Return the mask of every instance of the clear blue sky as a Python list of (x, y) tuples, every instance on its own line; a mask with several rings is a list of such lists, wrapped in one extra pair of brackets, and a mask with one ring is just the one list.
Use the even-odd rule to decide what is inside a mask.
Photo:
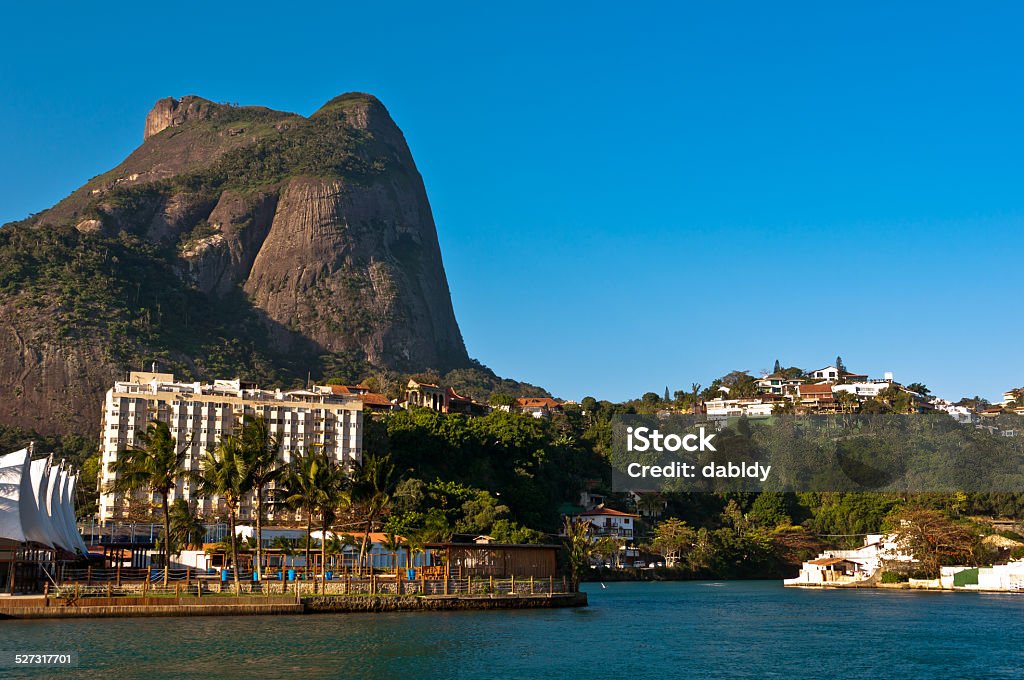
[(769, 369), (776, 358), (812, 370), (841, 355), (852, 370), (924, 382), (945, 397), (979, 393), (990, 398), (1024, 382), (1021, 299), (1024, 208), (1024, 90), (1020, 31), (1024, 10), (1013, 3), (878, 3), (872, 9), (829, 3), (693, 3), (687, 6), (617, 3), (553, 7), (555, 3), (402, 3), (244, 4), (175, 2), (8, 7), (0, 29), (0, 223), (43, 209), (119, 161), (141, 142), (143, 117), (157, 98), (189, 94), (309, 114), (338, 93), (357, 90), (379, 95), (407, 136), (431, 198), (457, 316), (471, 354), (503, 375), (543, 384), (559, 396), (619, 399), (702, 383), (733, 369)]

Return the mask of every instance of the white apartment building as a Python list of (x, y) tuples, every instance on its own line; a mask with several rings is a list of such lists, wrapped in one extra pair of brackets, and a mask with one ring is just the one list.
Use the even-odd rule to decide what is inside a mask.
[[(362, 456), (362, 403), (357, 395), (340, 395), (321, 385), (309, 390), (261, 390), (254, 384), (236, 380), (219, 380), (208, 384), (175, 382), (173, 374), (148, 372), (132, 372), (127, 381), (116, 382), (106, 394), (102, 419), (102, 463), (99, 520), (104, 521), (123, 518), (128, 507), (128, 500), (104, 491), (115, 479), (109, 468), (120, 450), (136, 444), (138, 436), (144, 433), (150, 421), (157, 420), (167, 423), (179, 447), (187, 447), (185, 469), (197, 469), (203, 453), (240, 427), (243, 417), (263, 416), (280, 443), (282, 460), (287, 463), (298, 453), (317, 446), (343, 463), (359, 462)], [(198, 499), (197, 509), (204, 515), (215, 516), (223, 509), (219, 499)], [(188, 481), (180, 480), (170, 495), (171, 502), (178, 498), (193, 500)], [(239, 517), (246, 520), (252, 516), (252, 498), (240, 507)]]

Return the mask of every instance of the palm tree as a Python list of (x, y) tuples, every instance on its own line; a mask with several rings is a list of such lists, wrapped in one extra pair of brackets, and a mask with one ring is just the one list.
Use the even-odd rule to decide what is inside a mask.
[(389, 457), (366, 456), (356, 469), (353, 479), (351, 497), (352, 503), (359, 505), (365, 517), (366, 527), (361, 544), (359, 556), (359, 569), (361, 574), (366, 551), (367, 542), (374, 523), (383, 513), (391, 502), (390, 489), (394, 466)]
[(306, 519), (306, 542), (305, 553), (307, 570), (310, 565), (312, 523), (314, 515), (319, 515), (322, 530), (321, 553), (322, 560), (326, 560), (326, 538), (329, 527), (334, 523), (338, 509), (348, 503), (350, 497), (347, 490), (348, 478), (342, 466), (330, 456), (321, 452), (315, 451), (298, 455), (292, 462), (282, 480), (282, 494), (281, 503), (294, 510), (302, 511)]
[(139, 444), (129, 446), (119, 451), (116, 460), (110, 463), (110, 471), (116, 476), (111, 488), (116, 493), (129, 494), (144, 488), (154, 495), (159, 494), (163, 512), (164, 533), (161, 547), (164, 559), (163, 586), (167, 586), (171, 552), (169, 494), (184, 473), (183, 465), (190, 442), (179, 449), (166, 423), (156, 421), (150, 423), (145, 432), (138, 436)]
[(306, 521), (305, 564), (308, 570), (310, 563), (310, 548), (313, 516), (315, 512), (317, 501), (316, 481), (320, 462), (315, 452), (300, 453), (293, 458), (283, 477), (280, 490), (281, 494), (276, 502), (294, 511), (301, 511)]
[(392, 532), (387, 532), (385, 535), (385, 539), (382, 543), (382, 547), (386, 550), (391, 553), (395, 572), (399, 572), (397, 553), (404, 548), (404, 544), (401, 538)]
[(240, 436), (249, 484), (256, 494), (256, 568), (257, 578), (261, 578), (264, 565), (262, 534), (262, 520), (264, 515), (265, 493), (269, 485), (276, 481), (283, 474), (285, 469), (279, 458), (280, 443), (276, 436), (271, 432), (265, 417), (259, 416), (254, 419), (243, 422)]
[(344, 556), (347, 549), (359, 544), (352, 535), (347, 533), (340, 534), (332, 533), (327, 548), (328, 555), (340, 556), (342, 560), (341, 566), (344, 567)]
[(563, 533), (566, 537), (565, 545), (567, 552), (573, 590), (577, 590), (582, 576), (591, 558), (595, 552), (595, 542), (591, 535), (592, 526), (590, 522), (580, 517), (573, 518), (566, 515), (563, 527)]
[(659, 517), (665, 509), (665, 502), (660, 493), (644, 493), (637, 502), (637, 509), (643, 514), (648, 517)]
[(218, 497), (224, 501), (228, 511), (233, 573), (236, 593), (240, 591), (238, 568), (238, 549), (236, 531), (236, 523), (239, 506), (246, 494), (251, 492), (241, 442), (236, 436), (227, 436), (221, 440), (214, 450), (206, 452), (200, 461), (199, 470), (190, 474), (194, 482), (197, 495), (208, 497)]
[(193, 546), (202, 546), (206, 531), (196, 511), (195, 505), (179, 498), (170, 505), (170, 532), (172, 547), (178, 552)]
[(327, 455), (322, 455), (323, 462), (319, 470), (316, 484), (318, 495), (316, 506), (321, 522), (321, 573), (323, 588), (326, 589), (326, 552), (328, 531), (331, 525), (335, 523), (338, 510), (350, 503), (351, 497), (348, 491), (348, 477), (343, 469), (334, 459)]

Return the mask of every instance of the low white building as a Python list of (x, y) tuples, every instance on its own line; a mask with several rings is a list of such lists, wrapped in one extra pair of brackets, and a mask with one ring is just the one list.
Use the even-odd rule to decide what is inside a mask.
[(1003, 564), (986, 567), (975, 568), (963, 566), (942, 567), (940, 582), (943, 588), (983, 591), (1010, 592), (1024, 592), (1024, 559)]
[(893, 382), (882, 380), (875, 380), (871, 381), (867, 381), (838, 384), (832, 387), (833, 394), (837, 394), (841, 392), (846, 392), (854, 395), (861, 399), (865, 399), (877, 397), (879, 393), (891, 386)]
[(771, 416), (776, 402), (766, 402), (760, 399), (732, 399), (718, 398), (705, 402), (706, 413), (710, 417), (766, 416)]
[(850, 550), (832, 550), (824, 552), (816, 559), (803, 563), (798, 577), (784, 580), (785, 586), (819, 586), (831, 584), (850, 584), (869, 579), (887, 563), (898, 562), (910, 563), (915, 561), (913, 557), (902, 550), (899, 545), (895, 534), (867, 534), (863, 546)]

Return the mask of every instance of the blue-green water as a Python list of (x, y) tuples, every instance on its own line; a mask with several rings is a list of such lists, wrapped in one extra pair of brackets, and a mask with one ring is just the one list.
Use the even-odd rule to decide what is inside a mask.
[[(587, 609), (441, 613), (365, 614), (305, 616), (0, 622), (0, 650), (80, 651), (79, 676), (121, 678), (307, 678), (354, 677), (416, 679), (441, 677), (494, 678), (699, 678), (764, 677), (955, 678), (1024, 677), (1024, 596), (876, 591), (824, 591), (785, 589), (778, 582), (612, 583), (605, 589), (589, 583), (591, 606)], [(1, 670), (2, 677), (39, 677), (43, 673)]]

